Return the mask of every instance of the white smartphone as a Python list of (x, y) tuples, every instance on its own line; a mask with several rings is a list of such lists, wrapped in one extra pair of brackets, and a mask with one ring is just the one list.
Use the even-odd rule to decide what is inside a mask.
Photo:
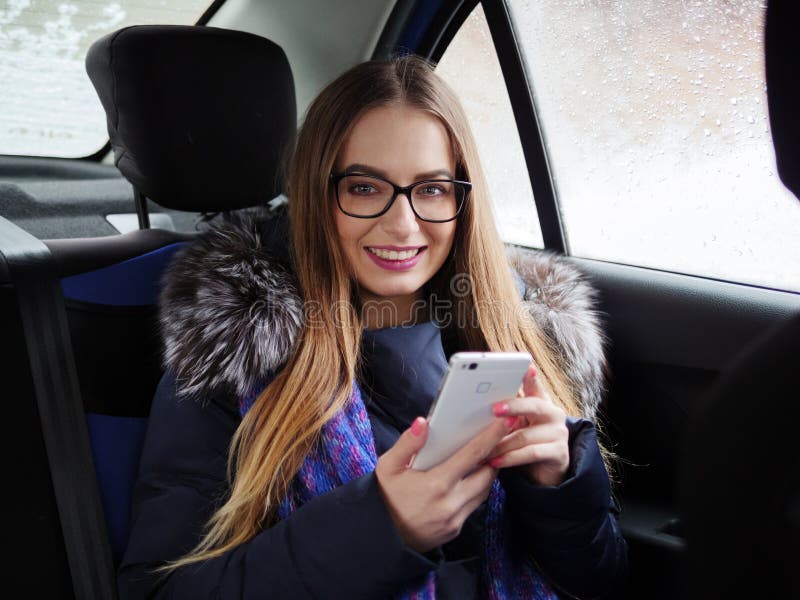
[(491, 423), (493, 418), (492, 405), (496, 402), (516, 396), (532, 358), (528, 352), (459, 352), (451, 356), (448, 368), (428, 416), (429, 430), (428, 439), (411, 464), (412, 468), (426, 470), (445, 460)]

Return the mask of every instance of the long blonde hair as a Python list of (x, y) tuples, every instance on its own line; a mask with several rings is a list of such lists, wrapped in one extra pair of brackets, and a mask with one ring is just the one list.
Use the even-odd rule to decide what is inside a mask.
[(457, 177), (471, 181), (474, 188), (457, 222), (453, 253), (429, 284), (430, 292), (451, 302), (450, 324), (445, 327), (456, 349), (484, 351), (530, 351), (553, 400), (571, 415), (581, 416), (576, 391), (570, 388), (558, 355), (522, 305), (505, 251), (495, 225), (475, 143), (456, 95), (421, 58), (407, 56), (386, 61), (371, 61), (357, 65), (328, 85), (310, 106), (296, 145), (289, 176), (289, 212), (294, 266), (307, 310), (302, 330), (285, 367), (255, 401), (232, 438), (228, 467), (231, 489), (229, 497), (211, 518), (204, 537), (190, 554), (165, 566), (165, 570), (216, 557), (253, 538), (276, 519), (276, 510), (308, 452), (319, 439), (322, 428), (348, 401), (357, 372), (362, 327), (355, 288), (345, 256), (337, 241), (329, 177), (346, 136), (361, 116), (371, 109), (395, 102), (428, 112), (440, 120), (448, 131), (457, 165)]

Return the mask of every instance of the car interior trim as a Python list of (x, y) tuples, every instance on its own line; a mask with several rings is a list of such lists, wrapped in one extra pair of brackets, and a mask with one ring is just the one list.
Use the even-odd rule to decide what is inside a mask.
[(535, 100), (517, 40), (508, 8), (503, 0), (482, 0), (487, 22), (502, 70), (520, 137), (521, 144), (530, 176), (530, 180), (541, 229), (545, 249), (552, 250), (562, 254), (569, 254), (568, 245), (558, 205), (556, 185), (550, 166), (536, 108)]
[(5, 218), (0, 217), (0, 259), (5, 263), (17, 296), (46, 449), (72, 580), (75, 597), (90, 600), (112, 599), (116, 597), (116, 585), (110, 545), (93, 462), (63, 297), (59, 286), (55, 261), (46, 245)]

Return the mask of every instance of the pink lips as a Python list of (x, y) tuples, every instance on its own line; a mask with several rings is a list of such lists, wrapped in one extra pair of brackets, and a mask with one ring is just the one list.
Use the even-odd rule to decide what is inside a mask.
[[(403, 260), (388, 260), (379, 257), (365, 248), (365, 251), (371, 260), (380, 267), (388, 270), (397, 271), (401, 271), (411, 269), (417, 264), (427, 248), (422, 246), (419, 252), (411, 258)], [(372, 246), (373, 248), (386, 250), (403, 251), (416, 249), (417, 247), (380, 246), (379, 246)]]

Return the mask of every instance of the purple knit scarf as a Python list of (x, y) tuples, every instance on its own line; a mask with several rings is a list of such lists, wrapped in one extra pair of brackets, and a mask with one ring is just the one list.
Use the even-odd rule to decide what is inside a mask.
[[(374, 471), (377, 461), (372, 430), (358, 385), (354, 383), (352, 394), (344, 409), (323, 427), (321, 441), (311, 450), (294, 478), (286, 496), (278, 508), (278, 518), (285, 519), (304, 503), (349, 481)], [(558, 599), (556, 594), (527, 558), (509, 551), (509, 520), (505, 514), (505, 492), (497, 479), (493, 485), (487, 502), (482, 583), (484, 589), (482, 596), (493, 600), (530, 599)], [(430, 572), (426, 577), (409, 585), (397, 598), (405, 600), (435, 600), (435, 572)], [(249, 410), (258, 394), (258, 392), (240, 400), (240, 412), (242, 416)]]

